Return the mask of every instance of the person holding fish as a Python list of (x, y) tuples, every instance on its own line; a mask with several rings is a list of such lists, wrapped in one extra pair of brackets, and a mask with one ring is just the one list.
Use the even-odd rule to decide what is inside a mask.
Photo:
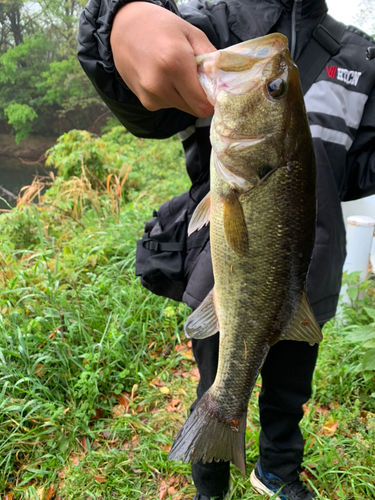
[[(201, 376), (191, 414), (174, 442), (169, 458), (191, 462), (197, 500), (223, 499), (228, 492), (230, 461), (245, 473), (244, 443), (247, 404), (257, 376), (261, 371), (259, 459), (249, 480), (259, 493), (276, 494), (282, 500), (309, 500), (317, 496), (299, 480), (304, 446), (299, 424), (303, 414), (302, 405), (309, 399), (322, 325), (335, 315), (345, 254), (345, 232), (340, 203), (375, 193), (375, 61), (365, 59), (366, 49), (375, 45), (373, 40), (355, 27), (340, 26), (328, 17), (325, 0), (216, 0), (209, 2), (194, 0), (178, 8), (171, 0), (132, 1), (116, 0), (90, 0), (81, 16), (78, 59), (105, 103), (128, 130), (139, 137), (164, 138), (179, 133), (185, 150), (187, 169), (193, 185), (189, 192), (162, 206), (154, 219), (148, 222), (137, 252), (137, 271), (146, 287), (159, 294), (185, 302), (195, 310), (185, 324), (185, 333), (193, 339), (194, 354)], [(310, 75), (319, 43), (328, 54), (315, 76)], [(300, 71), (303, 96), (295, 63)]]

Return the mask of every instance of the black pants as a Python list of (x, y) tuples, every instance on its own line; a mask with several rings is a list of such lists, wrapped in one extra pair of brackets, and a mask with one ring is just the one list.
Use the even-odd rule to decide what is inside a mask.
[[(304, 445), (299, 425), (300, 420), (303, 416), (302, 405), (311, 397), (311, 383), (318, 352), (318, 345), (311, 346), (307, 343), (294, 341), (280, 341), (271, 348), (261, 371), (262, 379), (262, 387), (259, 399), (261, 430), (259, 445), (260, 461), (262, 469), (275, 475), (287, 482), (297, 479), (303, 456)], [(193, 340), (193, 349), (200, 373), (201, 378), (197, 390), (197, 399), (192, 406), (192, 411), (202, 396), (214, 381), (217, 369), (219, 334), (203, 340)], [(192, 466), (193, 480), (198, 491), (210, 497), (220, 496), (227, 491), (229, 483), (229, 462), (212, 463), (208, 464), (199, 463)]]

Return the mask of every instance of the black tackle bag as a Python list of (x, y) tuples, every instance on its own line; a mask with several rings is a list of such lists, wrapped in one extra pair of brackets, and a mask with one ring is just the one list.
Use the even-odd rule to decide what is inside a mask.
[(199, 202), (209, 191), (209, 181), (194, 190), (186, 192), (179, 196), (175, 197), (161, 206), (158, 211), (153, 213), (154, 217), (146, 222), (144, 236), (137, 242), (136, 259), (136, 276), (140, 276), (142, 285), (155, 294), (181, 301), (189, 276), (189, 272), (198, 256), (209, 240), (209, 224), (187, 237), (187, 230), (192, 215)]

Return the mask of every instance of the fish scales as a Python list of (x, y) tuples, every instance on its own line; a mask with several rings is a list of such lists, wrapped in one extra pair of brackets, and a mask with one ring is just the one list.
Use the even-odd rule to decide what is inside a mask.
[(215, 382), (201, 399), (176, 438), (170, 453), (170, 459), (188, 461), (231, 460), (245, 474), (245, 449), (244, 442), (248, 401), (270, 346), (283, 338), (313, 343), (321, 341), (321, 333), (306, 299), (305, 284), (314, 244), (316, 208), (315, 169), (312, 143), (296, 67), (290, 59), (285, 36), (273, 34), (197, 58), (201, 83), (215, 109), (211, 130), (212, 149), (210, 175), (210, 193), (198, 206), (189, 227), (191, 233), (210, 221), (210, 240), (215, 286), (202, 304), (194, 311), (185, 324), (185, 332), (189, 337), (204, 338), (220, 331), (219, 363)]
[[(239, 258), (225, 241), (221, 214), (219, 209), (211, 219), (211, 249), (215, 280), (215, 287), (222, 290), (217, 306), (218, 317), (221, 331), (236, 333), (221, 336), (218, 375), (212, 391), (222, 403), (221, 407), (227, 408), (229, 416), (235, 414), (238, 419), (246, 406), (258, 373), (254, 373), (253, 366), (262, 364), (269, 347), (259, 348), (267, 337), (267, 345), (272, 345), (288, 324), (290, 316), (298, 307), (300, 299), (300, 289), (296, 286), (303, 277), (303, 262), (310, 257), (309, 252), (301, 250), (297, 256), (293, 250), (295, 231), (304, 234), (307, 220), (305, 211), (295, 212), (291, 196), (296, 182), (304, 177), (298, 176), (295, 180), (295, 171), (280, 168), (268, 181), (264, 191), (253, 190), (241, 199), (247, 225), (252, 228), (249, 244), (249, 251), (245, 258)], [(287, 218), (294, 223), (278, 229), (278, 220)], [(267, 190), (279, 201), (270, 209)], [(272, 311), (265, 310), (265, 304), (272, 303)], [(210, 201), (214, 204), (213, 194), (215, 190), (213, 185)], [(232, 399), (239, 402), (238, 411), (233, 403)], [(245, 342), (247, 347), (247, 360), (245, 360)], [(228, 399), (228, 392), (233, 396)], [(227, 391), (221, 390), (225, 386)]]

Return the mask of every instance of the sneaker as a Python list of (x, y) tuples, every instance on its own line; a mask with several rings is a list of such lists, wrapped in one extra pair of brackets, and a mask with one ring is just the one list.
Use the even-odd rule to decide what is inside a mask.
[(259, 462), (257, 462), (250, 476), (250, 481), (253, 486), (259, 493), (271, 496), (278, 494), (275, 500), (311, 500), (317, 497), (316, 495), (305, 487), (301, 480), (297, 479), (296, 481), (290, 483), (286, 483), (279, 478), (272, 474), (262, 471)]

